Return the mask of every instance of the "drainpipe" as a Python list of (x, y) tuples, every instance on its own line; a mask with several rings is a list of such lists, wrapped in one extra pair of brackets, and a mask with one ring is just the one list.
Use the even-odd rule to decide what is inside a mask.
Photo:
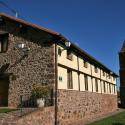
[(101, 77), (102, 79), (101, 74), (102, 76), (101, 71), (101, 67), (100, 70), (100, 81), (101, 93), (102, 95), (102, 80)]
[(77, 62), (78, 74), (78, 80), (79, 90), (80, 92), (80, 75), (79, 70), (80, 72), (79, 65), (79, 59), (77, 54)]
[(92, 88), (92, 93), (93, 91), (93, 81), (92, 68), (92, 64), (90, 63), (91, 76), (91, 80)]
[(58, 75), (57, 62), (57, 43), (55, 41), (55, 93), (54, 91), (55, 99), (55, 125), (57, 125), (57, 107), (58, 109), (57, 104), (57, 92), (58, 84), (57, 86), (58, 82)]

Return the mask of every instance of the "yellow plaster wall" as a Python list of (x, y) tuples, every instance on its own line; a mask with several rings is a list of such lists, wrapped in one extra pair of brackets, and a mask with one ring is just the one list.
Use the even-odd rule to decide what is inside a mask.
[(84, 78), (84, 74), (80, 74), (80, 91), (85, 91), (85, 87)]
[[(84, 58), (78, 57), (73, 52), (73, 60), (71, 60), (67, 59), (67, 50), (63, 50), (61, 55), (62, 56), (58, 55), (58, 50), (57, 53), (58, 57), (57, 58), (57, 63), (60, 64), (64, 65), (65, 67), (69, 67), (69, 68), (77, 70), (77, 71), (73, 71), (72, 70), (73, 82), (73, 90), (77, 90), (79, 91), (78, 73), (78, 64), (79, 66), (79, 71), (82, 72), (79, 76), (80, 80), (80, 91), (85, 91), (84, 74), (88, 74), (88, 91), (91, 91), (92, 93), (92, 85), (93, 87), (93, 92), (96, 92), (95, 85), (95, 78), (94, 78), (95, 76), (98, 80), (98, 93), (104, 93), (103, 81), (106, 81), (111, 83), (116, 84), (116, 79), (114, 80), (112, 75), (110, 79), (107, 77), (107, 73), (105, 71), (105, 76), (103, 76), (103, 70), (99, 68), (98, 67), (98, 71), (99, 72), (95, 73), (94, 65), (93, 65), (88, 62), (88, 66), (89, 67), (85, 68), (83, 62)], [(60, 66), (58, 66), (58, 89), (67, 89), (67, 68), (64, 68)], [(109, 86), (106, 82), (106, 94), (110, 94), (109, 91)], [(113, 87), (111, 87), (112, 93), (113, 94), (114, 94), (113, 91), (114, 91)], [(59, 80), (59, 77), (62, 77), (62, 81)], [(62, 47), (58, 46), (59, 47), (62, 49), (63, 49)], [(89, 76), (93, 76), (93, 78), (91, 77)], [(101, 78), (101, 82), (100, 80)], [(115, 94), (117, 94), (116, 92)]]

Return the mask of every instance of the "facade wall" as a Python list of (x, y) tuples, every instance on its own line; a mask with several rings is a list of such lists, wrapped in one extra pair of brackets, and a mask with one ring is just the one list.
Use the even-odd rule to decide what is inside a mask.
[[(67, 50), (64, 50), (64, 48), (60, 46), (58, 46), (57, 49), (60, 48), (64, 51), (61, 53), (61, 57), (59, 54), (58, 57), (58, 62), (62, 62), (60, 63), (64, 65), (72, 68), (78, 70), (77, 57), (74, 53), (73, 56), (73, 60), (72, 61), (68, 59), (67, 58)], [(58, 50), (56, 51), (58, 52)], [(58, 54), (59, 53), (57, 53), (57, 54)]]
[(79, 71), (84, 72), (87, 74), (91, 75), (91, 66), (88, 62), (88, 67), (86, 69), (83, 64), (83, 59), (80, 57), (78, 58), (79, 62), (78, 60), (79, 64)]
[(85, 91), (85, 87), (84, 80), (84, 74), (80, 74), (80, 91)]
[[(0, 31), (5, 31), (9, 33), (9, 43), (7, 52), (3, 53), (0, 53), (0, 68), (4, 65), (9, 64), (9, 68), (6, 69), (3, 74), (13, 74), (10, 77), (8, 100), (9, 106), (16, 107), (14, 106), (19, 106), (20, 102), (20, 96), (30, 96), (34, 84), (39, 84), (41, 85), (50, 84), (54, 85), (55, 81), (55, 73), (54, 46), (52, 42), (50, 42), (51, 36), (43, 32), (40, 32), (33, 29), (29, 31), (29, 30), (24, 34), (20, 34), (20, 29), (17, 24), (9, 21), (6, 21), (6, 25), (0, 27)], [(24, 43), (28, 48), (29, 46), (30, 50), (27, 57), (23, 58), (23, 52), (15, 48), (19, 43)], [(16, 76), (15, 80), (12, 76)]]
[[(68, 89), (67, 86), (67, 69), (71, 68), (69, 69), (72, 71), (73, 85), (73, 89), (71, 90), (79, 90), (80, 87), (80, 91), (85, 91), (85, 84), (84, 75), (87, 75), (88, 79), (88, 91), (93, 92), (95, 92), (107, 94), (117, 94), (116, 91), (116, 77), (111, 74), (107, 73), (106, 70), (104, 70), (97, 66), (97, 72), (95, 72), (95, 65), (89, 62), (87, 62), (87, 67), (88, 68), (84, 67), (84, 56), (83, 58), (78, 56), (77, 54), (73, 53), (72, 52), (73, 58), (74, 59), (70, 60), (67, 57), (67, 50), (66, 50), (61, 46), (58, 45), (57, 47), (57, 51), (58, 59), (57, 58), (58, 67), (58, 89)], [(60, 56), (58, 53), (58, 48), (61, 48), (63, 50)], [(95, 79), (97, 79), (98, 85), (98, 91), (96, 91), (96, 88)], [(104, 89), (103, 82), (105, 82), (105, 91), (104, 93)], [(110, 91), (109, 88), (112, 90), (114, 87), (115, 91)], [(59, 77), (61, 77), (62, 80), (59, 80), (60, 79)], [(79, 74), (79, 79), (78, 77)], [(109, 86), (110, 83), (110, 88)], [(109, 76), (110, 74), (110, 78)]]
[(76, 124), (82, 125), (88, 121), (96, 117), (105, 115), (111, 112), (116, 111), (117, 107), (117, 96), (115, 95), (103, 94), (87, 92), (81, 92), (73, 90), (58, 90), (58, 124), (61, 125), (78, 125)]
[(73, 84), (73, 89), (75, 90), (79, 90), (78, 75), (78, 73), (76, 72), (72, 72)]
[[(58, 50), (57, 53), (58, 57), (57, 61), (58, 65), (58, 86), (57, 107), (57, 121), (58, 125), (81, 125), (92, 119), (96, 117), (105, 115), (111, 112), (116, 111), (117, 107), (117, 103), (116, 82), (116, 77), (114, 81), (112, 74), (109, 79), (109, 74), (104, 70), (98, 67), (97, 68), (97, 74), (95, 71), (95, 65), (89, 62), (86, 63), (88, 63), (87, 67), (88, 68), (84, 67), (83, 61), (84, 63), (84, 57), (79, 57), (74, 52), (73, 55), (73, 59), (71, 60), (67, 59), (67, 50), (63, 50), (61, 54), (62, 55), (58, 55)], [(67, 72), (69, 68), (72, 73), (73, 84), (73, 88), (68, 90), (67, 86), (68, 82)], [(85, 76), (87, 76), (88, 90), (85, 89)], [(105, 82), (105, 86), (104, 88), (104, 84)], [(61, 49), (63, 49), (62, 46)], [(110, 83), (110, 88), (109, 86)]]

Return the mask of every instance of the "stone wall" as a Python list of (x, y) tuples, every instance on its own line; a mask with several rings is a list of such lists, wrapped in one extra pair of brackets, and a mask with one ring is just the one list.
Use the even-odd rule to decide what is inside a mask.
[(58, 113), (57, 111), (58, 116), (57, 121), (59, 125), (81, 125), (86, 122), (90, 120), (95, 118), (96, 117), (105, 115), (116, 110), (117, 108), (117, 96), (115, 95), (104, 94), (96, 93), (86, 92), (82, 92), (71, 90), (58, 90), (58, 97), (57, 101), (58, 107)]
[(47, 107), (49, 108), (39, 109), (39, 110), (27, 115), (22, 117), (17, 120), (16, 125), (55, 125), (54, 111), (54, 107)]
[[(0, 31), (5, 31), (9, 33), (9, 42), (8, 51), (5, 53), (0, 53), (0, 67), (1, 67), (9, 63), (9, 67), (2, 73), (3, 75), (10, 74), (9, 92), (8, 96), (9, 106), (15, 107), (19, 105), (20, 103), (20, 95), (26, 96), (30, 96), (33, 84), (53, 84), (53, 86), (55, 82), (55, 78), (54, 51), (54, 45), (52, 41), (52, 36), (44, 32), (40, 31), (37, 30), (30, 27), (25, 27), (28, 29), (23, 33), (22, 34), (21, 29), (18, 23), (5, 20), (5, 25), (1, 26), (0, 27)], [(27, 57), (23, 58), (23, 52), (14, 47), (19, 43), (24, 43), (28, 48), (29, 46), (30, 50)]]

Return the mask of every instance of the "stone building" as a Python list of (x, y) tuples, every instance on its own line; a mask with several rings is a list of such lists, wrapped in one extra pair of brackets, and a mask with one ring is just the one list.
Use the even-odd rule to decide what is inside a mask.
[(120, 74), (120, 94), (121, 104), (124, 108), (125, 106), (125, 40), (123, 44), (123, 45), (119, 53), (119, 60), (120, 64), (119, 62), (120, 66), (120, 72), (119, 70)]
[[(32, 86), (35, 84), (45, 85), (46, 84), (51, 84), (53, 87), (53, 97), (55, 100), (54, 106), (55, 108), (55, 123), (59, 125), (78, 124), (82, 123), (87, 120), (113, 112), (117, 109), (117, 99), (116, 82), (117, 74), (116, 74), (104, 65), (84, 51), (74, 44), (69, 42), (65, 37), (58, 33), (25, 21), (5, 14), (0, 14), (0, 68), (0, 106), (6, 106), (17, 107), (20, 103), (20, 96), (31, 96)], [(26, 54), (16, 47), (22, 46), (23, 44)]]

